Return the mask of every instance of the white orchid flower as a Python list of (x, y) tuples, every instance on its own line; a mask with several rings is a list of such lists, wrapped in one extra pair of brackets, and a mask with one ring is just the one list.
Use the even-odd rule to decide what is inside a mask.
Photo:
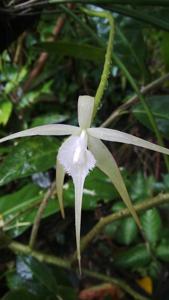
[(91, 170), (96, 166), (108, 176), (112, 182), (134, 218), (139, 227), (141, 227), (138, 217), (133, 207), (123, 180), (118, 167), (112, 155), (107, 148), (102, 142), (101, 140), (124, 143), (142, 147), (169, 155), (169, 150), (165, 148), (123, 132), (111, 129), (103, 128), (90, 128), (92, 120), (94, 105), (94, 98), (89, 96), (80, 96), (78, 100), (78, 117), (79, 127), (69, 125), (59, 124), (44, 125), (33, 128), (12, 134), (4, 138), (0, 139), (0, 143), (16, 138), (37, 135), (49, 135), (54, 136), (67, 135), (71, 135), (60, 147), (57, 158), (56, 175), (56, 185), (59, 203), (62, 215), (64, 218), (63, 195), (63, 185), (65, 173), (68, 173), (73, 179), (75, 190), (75, 222), (76, 234), (77, 254), (80, 267), (80, 239), (81, 217), (82, 200), (84, 181), (90, 170)]

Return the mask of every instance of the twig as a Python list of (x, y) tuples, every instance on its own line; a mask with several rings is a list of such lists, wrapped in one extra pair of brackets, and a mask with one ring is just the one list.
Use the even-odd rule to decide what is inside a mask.
[[(53, 255), (48, 255), (38, 251), (31, 250), (31, 248), (30, 247), (17, 242), (11, 242), (8, 246), (14, 253), (18, 253), (24, 255), (30, 255), (38, 260), (38, 261), (47, 263), (49, 264), (58, 266), (64, 268), (68, 270), (71, 270), (71, 265), (69, 261), (65, 259), (62, 259)], [(127, 293), (137, 300), (149, 300), (149, 298), (144, 297), (139, 294), (123, 281), (121, 279), (115, 278), (110, 277), (103, 274), (98, 273), (94, 272), (84, 269), (82, 273), (88, 276), (105, 282), (109, 282), (117, 285)]]
[(19, 38), (18, 39), (16, 50), (13, 61), (15, 65), (16, 64), (19, 64), (22, 53), (22, 51), (23, 43), (27, 33), (25, 32), (27, 31), (23, 32)]
[[(81, 240), (81, 253), (85, 250), (89, 243), (103, 230), (105, 226), (113, 222), (127, 217), (131, 215), (128, 209), (126, 208), (105, 217), (102, 217), (96, 224)], [(150, 208), (169, 202), (169, 193), (165, 194), (159, 194), (158, 196), (154, 197), (151, 199), (143, 201), (143, 202), (136, 205), (133, 205), (133, 207), (137, 213), (141, 212)], [(76, 251), (75, 251), (71, 258), (71, 262), (74, 262), (76, 259)]]
[[(39, 75), (42, 71), (49, 56), (47, 52), (42, 52), (39, 57), (33, 69), (29, 75), (29, 76), (23, 87), (23, 93), (27, 92), (30, 88), (32, 84), (32, 83)], [(60, 16), (58, 19), (53, 31), (53, 37), (48, 40), (51, 41), (56, 40), (60, 33), (64, 25), (65, 21), (65, 16)]]
[[(127, 109), (132, 105), (137, 103), (138, 101), (139, 103), (139, 99), (138, 95), (134, 95), (134, 96), (130, 98), (127, 102), (124, 103), (120, 106), (114, 111), (112, 113), (104, 122), (105, 123), (102, 123), (101, 127), (106, 127), (110, 125), (122, 112)], [(163, 83), (168, 80), (169, 80), (169, 73), (167, 73), (167, 74), (157, 79), (141, 89), (140, 92), (143, 96), (144, 95), (151, 91), (156, 89), (157, 88)]]
[[(48, 54), (48, 53), (44, 51), (44, 52), (41, 53), (35, 65), (23, 87), (23, 93), (27, 92), (31, 87), (32, 83), (34, 82), (35, 78), (37, 78), (42, 71), (45, 65), (49, 55)], [(58, 18), (58, 19), (52, 33), (52, 37), (47, 40), (49, 41), (53, 41), (57, 39), (65, 23), (66, 17), (67, 16), (63, 15)], [(74, 8), (74, 4), (68, 4), (69, 9), (73, 9)]]
[(148, 300), (150, 299), (139, 294), (135, 291), (127, 284), (122, 280), (121, 279), (111, 278), (106, 275), (105, 275), (91, 271), (85, 270), (83, 270), (83, 272), (84, 274), (89, 276), (90, 277), (96, 278), (103, 281), (108, 282), (109, 282), (118, 286), (123, 290), (133, 297), (133, 299), (140, 300)]
[(41, 219), (45, 209), (51, 196), (52, 196), (54, 192), (56, 187), (55, 182), (54, 182), (48, 190), (45, 195), (41, 203), (37, 212), (37, 214), (34, 221), (33, 227), (31, 233), (30, 240), (29, 244), (30, 248), (34, 248), (35, 243), (37, 236), (40, 224)]
[(44, 262), (58, 266), (68, 269), (71, 267), (69, 261), (52, 255), (45, 254), (41, 252), (33, 250), (27, 245), (24, 245), (20, 243), (13, 241), (7, 246), (15, 253), (19, 253), (25, 255), (29, 255), (37, 259), (38, 261), (43, 262)]

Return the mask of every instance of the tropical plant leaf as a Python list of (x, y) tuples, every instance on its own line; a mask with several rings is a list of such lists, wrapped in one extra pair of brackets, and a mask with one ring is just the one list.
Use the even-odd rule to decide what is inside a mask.
[(162, 261), (169, 262), (169, 242), (167, 241), (168, 242), (162, 243), (159, 245), (158, 246), (156, 249), (156, 254), (158, 258), (162, 260)]
[(0, 101), (0, 124), (5, 125), (6, 125), (8, 121), (11, 114), (13, 105), (12, 104), (10, 101)]
[[(169, 95), (158, 95), (160, 96), (156, 96), (148, 97), (147, 101), (155, 118), (159, 129), (167, 139), (169, 136), (169, 104), (168, 106), (169, 100)], [(138, 104), (134, 106), (132, 111), (134, 115), (142, 124), (152, 130), (152, 127), (145, 111), (142, 104), (138, 103), (140, 104)]]
[(17, 179), (26, 177), (39, 172), (45, 171), (55, 165), (57, 150), (60, 144), (58, 140), (53, 138), (41, 137), (32, 137), (30, 138), (25, 138), (16, 142), (11, 148), (10, 152), (5, 158), (1, 164), (0, 175), (0, 184), (1, 186), (10, 182)]
[(76, 42), (62, 41), (58, 41), (60, 42), (45, 42), (41, 44), (41, 47), (50, 53), (54, 53), (57, 55), (65, 56), (69, 56), (80, 59), (86, 59), (97, 62), (104, 62), (105, 50), (104, 48), (91, 46), (92, 45), (83, 44), (79, 44)]
[(116, 232), (116, 240), (122, 244), (126, 245), (130, 245), (136, 238), (138, 233), (138, 228), (133, 218), (129, 217), (122, 221)]
[(3, 300), (16, 300), (20, 299), (29, 300), (39, 300), (42, 298), (38, 298), (40, 297), (34, 295), (34, 294), (30, 292), (25, 289), (18, 289), (11, 291), (6, 294), (2, 299)]
[(155, 10), (153, 14), (153, 9), (151, 12), (147, 13), (147, 10), (139, 9), (140, 10), (136, 9), (128, 8), (123, 6), (117, 5), (113, 5), (112, 7), (111, 5), (111, 10), (120, 14), (131, 17), (135, 19), (143, 22), (154, 26), (166, 31), (169, 31), (169, 22), (167, 17), (168, 9), (163, 10), (163, 9), (159, 10), (157, 15), (156, 11)]
[(150, 243), (154, 244), (158, 243), (157, 242), (160, 238), (160, 233), (162, 228), (162, 224), (160, 215), (157, 209), (155, 208), (147, 210), (143, 215), (142, 214), (141, 221), (143, 229), (144, 232), (146, 237)]
[(120, 254), (115, 257), (115, 259), (114, 263), (119, 267), (128, 268), (132, 268), (136, 269), (140, 267), (145, 267), (150, 262), (151, 258), (149, 253), (145, 245), (141, 244), (127, 250), (123, 253)]

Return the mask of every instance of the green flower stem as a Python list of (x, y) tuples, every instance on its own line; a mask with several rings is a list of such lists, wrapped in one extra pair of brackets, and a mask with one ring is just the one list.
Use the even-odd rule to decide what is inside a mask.
[(105, 90), (107, 86), (109, 76), (111, 67), (112, 57), (113, 46), (115, 30), (115, 26), (113, 17), (111, 13), (107, 11), (95, 11), (84, 8), (81, 9), (81, 10), (90, 16), (92, 16), (104, 18), (108, 19), (110, 26), (109, 38), (106, 51), (105, 60), (105, 61), (101, 78), (98, 88), (96, 92), (95, 99), (95, 103), (93, 117), (94, 118), (98, 109)]
[[(39, 251), (35, 251), (30, 248), (29, 246), (16, 242), (11, 242), (8, 246), (10, 250), (17, 254), (25, 255), (29, 255), (41, 262), (43, 262), (70, 270), (71, 270), (71, 265), (69, 261), (65, 259), (62, 259), (53, 255), (51, 255), (45, 254)], [(103, 274), (98, 273), (83, 269), (83, 274), (84, 274), (89, 277), (97, 279), (103, 282), (108, 282), (114, 284), (115, 284), (135, 299), (138, 300), (149, 300), (149, 298), (141, 296), (139, 293), (134, 290), (127, 284), (122, 280), (117, 278), (110, 277)]]
[[(136, 83), (134, 79), (128, 71), (124, 64), (122, 62), (114, 52), (113, 55), (113, 59), (125, 75), (128, 80), (136, 93), (142, 104), (146, 112), (153, 129), (159, 144), (159, 145), (164, 146), (165, 146), (163, 140), (163, 139), (158, 129), (155, 118), (154, 117), (149, 106), (146, 102)], [(107, 52), (110, 56), (109, 48), (109, 44), (111, 35), (111, 31), (110, 33), (109, 40), (105, 59), (105, 63), (102, 75), (103, 79), (106, 79), (103, 81), (106, 85), (108, 79), (108, 75), (107, 78), (104, 78), (104, 74), (109, 75), (109, 73), (104, 73), (104, 69), (106, 68), (106, 72), (108, 68), (110, 73), (111, 61), (111, 56), (110, 58), (108, 57), (107, 59)], [(104, 91), (103, 87), (102, 86), (102, 77), (97, 91), (96, 96), (98, 96), (98, 100), (97, 101), (97, 97), (95, 101), (96, 107), (95, 114), (97, 109)], [(112, 20), (111, 26), (115, 23), (113, 23), (113, 16), (108, 12), (102, 12), (103, 15), (104, 13), (104, 17), (109, 19), (109, 23), (112, 18)], [(168, 172), (169, 170), (169, 159), (167, 155), (163, 154), (165, 163), (167, 170)], [(96, 37), (95, 38), (99, 44), (100, 45), (104, 47), (103, 42), (98, 39), (97, 35), (88, 30), (91, 35), (92, 33), (92, 37)], [(90, 10), (82, 9), (86, 13), (91, 15)], [(92, 10), (92, 14), (93, 16), (97, 16), (97, 12), (93, 11)], [(111, 54), (112, 56), (113, 41), (112, 39), (111, 50)], [(114, 38), (114, 25), (113, 26), (113, 30), (112, 27), (111, 28), (113, 31), (113, 40)], [(107, 69), (106, 66), (107, 62), (108, 64)], [(102, 92), (102, 94), (100, 94), (100, 89)]]
[[(165, 147), (165, 145), (163, 141), (163, 139), (159, 130), (154, 116), (149, 106), (146, 102), (135, 81), (124, 65), (121, 61), (116, 55), (113, 56), (114, 60), (118, 65), (121, 69), (130, 83), (134, 90), (138, 96), (146, 112), (152, 127), (156, 136), (158, 142), (161, 146)], [(163, 155), (167, 170), (169, 173), (169, 159), (167, 155), (163, 154)]]
[[(109, 215), (101, 218), (96, 224), (81, 240), (81, 253), (85, 250), (89, 243), (103, 230), (105, 226), (118, 220), (131, 216), (130, 211), (126, 208), (119, 211)], [(165, 204), (169, 202), (169, 193), (165, 194), (160, 194), (157, 196), (150, 199), (148, 199), (138, 204), (132, 206), (137, 213), (139, 213), (150, 208), (163, 204)], [(73, 262), (76, 260), (76, 252), (72, 255), (71, 262)]]

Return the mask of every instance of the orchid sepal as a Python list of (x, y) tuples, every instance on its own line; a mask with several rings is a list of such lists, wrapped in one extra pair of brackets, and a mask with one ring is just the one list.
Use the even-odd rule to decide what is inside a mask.
[(115, 160), (110, 152), (104, 144), (99, 140), (93, 137), (89, 137), (89, 148), (90, 150), (93, 154), (96, 160), (96, 165), (101, 171), (107, 175), (113, 184), (120, 195), (122, 199), (128, 208), (136, 223), (141, 230), (141, 224), (133, 206), (128, 193), (124, 182), (119, 169)]
[(23, 137), (36, 136), (40, 135), (45, 136), (52, 136), (71, 135), (77, 135), (81, 132), (80, 128), (75, 126), (62, 124), (48, 124), (50, 125), (45, 125), (39, 126), (21, 131), (7, 136), (1, 139), (0, 138), (0, 143), (17, 138)]
[(169, 149), (166, 148), (150, 142), (146, 141), (143, 139), (139, 138), (127, 133), (122, 132), (117, 130), (105, 128), (100, 128), (102, 127), (98, 128), (91, 128), (87, 129), (87, 131), (89, 135), (98, 139), (104, 140), (107, 141), (123, 143), (130, 144), (136, 146), (142, 147), (147, 149), (159, 152), (165, 154), (169, 155)]

